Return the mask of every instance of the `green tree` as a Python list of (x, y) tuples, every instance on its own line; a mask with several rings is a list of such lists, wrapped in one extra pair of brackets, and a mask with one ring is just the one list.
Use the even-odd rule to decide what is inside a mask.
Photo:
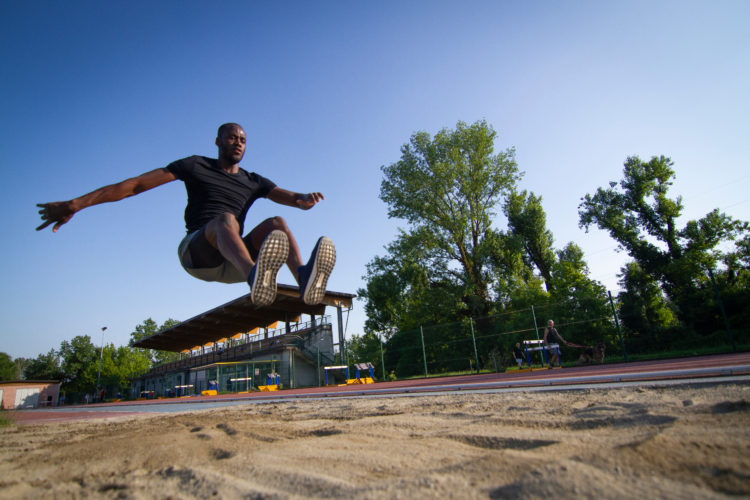
[[(144, 322), (136, 326), (134, 330), (130, 335), (130, 346), (139, 341), (150, 336), (179, 324), (179, 321), (169, 318), (160, 326), (151, 318), (147, 318)], [(133, 348), (137, 351), (147, 356), (150, 361), (151, 366), (154, 366), (179, 359), (179, 353), (167, 351)]]
[(4, 381), (13, 380), (17, 380), (18, 378), (17, 368), (11, 356), (4, 352), (0, 352), (0, 380)]
[(557, 252), (557, 261), (553, 268), (550, 300), (553, 305), (554, 319), (557, 325), (561, 326), (567, 323), (565, 338), (573, 343), (589, 345), (601, 340), (615, 346), (615, 331), (613, 320), (609, 307), (607, 291), (602, 284), (589, 278), (589, 269), (583, 257), (583, 252), (579, 246), (572, 242)]
[[(101, 386), (105, 391), (105, 397), (113, 397), (118, 394), (128, 394), (131, 379), (141, 376), (149, 370), (151, 362), (147, 353), (124, 346), (116, 347), (112, 344), (106, 344), (103, 349), (101, 371)], [(92, 366), (90, 369), (93, 376), (97, 375), (98, 366)]]
[(619, 283), (622, 289), (618, 296), (618, 314), (624, 328), (629, 345), (629, 349), (637, 351), (644, 351), (660, 344), (660, 334), (666, 329), (677, 325), (677, 319), (671, 306), (660, 287), (658, 281), (648, 274), (644, 272), (636, 262), (631, 262), (622, 267)]
[(552, 272), (555, 261), (555, 255), (552, 244), (554, 240), (551, 232), (546, 227), (546, 214), (541, 204), (542, 198), (525, 191), (520, 193), (512, 193), (508, 198), (504, 206), (504, 210), (508, 220), (510, 236), (517, 241), (517, 246), (523, 249), (522, 253), (525, 265), (530, 269), (535, 267), (543, 279), (548, 292), (552, 292)]
[(553, 248), (554, 238), (546, 223), (546, 216), (541, 197), (523, 191), (509, 196), (504, 207), (508, 219), (509, 239), (521, 253), (525, 267), (530, 271), (536, 270), (543, 281), (547, 293), (543, 293), (535, 277), (525, 278), (525, 283), (514, 290), (512, 308), (519, 309), (534, 306), (539, 313), (554, 318), (558, 325), (566, 325), (567, 338), (575, 343), (588, 345), (600, 340), (611, 341), (613, 329), (608, 308), (608, 295), (601, 284), (589, 278), (589, 270), (581, 247), (571, 242), (559, 251)]
[(380, 339), (373, 332), (367, 332), (360, 336), (354, 335), (346, 341), (346, 345), (348, 356), (350, 363), (362, 363), (369, 362), (376, 368), (381, 366), (381, 348)]
[[(418, 302), (434, 312), (435, 307), (427, 307), (436, 295), (456, 294), (448, 311), (441, 311), (441, 316), (486, 314), (490, 310), (493, 275), (491, 271), (491, 254), (494, 243), (492, 221), (504, 196), (511, 192), (520, 177), (513, 148), (496, 154), (494, 150), (495, 132), (486, 122), (480, 121), (470, 125), (459, 122), (454, 130), (443, 129), (432, 138), (427, 132), (416, 132), (401, 149), (401, 159), (396, 163), (382, 167), (384, 178), (381, 184), (380, 198), (388, 205), (388, 217), (404, 219), (410, 225), (389, 248), (393, 258), (373, 261), (365, 278), (369, 287), (363, 291), (370, 311), (388, 309), (394, 302), (377, 303), (383, 291), (399, 283), (408, 285), (400, 295), (410, 306), (406, 307), (419, 314)], [(390, 273), (413, 270), (412, 261), (423, 268), (423, 273), (412, 273), (407, 276), (387, 277)], [(386, 327), (391, 326), (395, 315), (376, 312), (375, 316)], [(419, 260), (404, 258), (416, 250), (420, 256)], [(398, 320), (395, 326), (402, 327), (404, 322)], [(401, 311), (391, 307), (396, 315)]]
[(611, 182), (608, 189), (599, 188), (594, 195), (586, 194), (579, 206), (580, 225), (587, 230), (593, 225), (607, 231), (634, 260), (643, 272), (655, 278), (676, 308), (678, 316), (684, 324), (692, 328), (704, 311), (697, 315), (692, 305), (707, 281), (707, 270), (722, 260), (722, 252), (716, 249), (720, 244), (744, 237), (748, 230), (748, 223), (735, 220), (716, 209), (697, 221), (688, 221), (681, 230), (677, 222), (683, 210), (682, 197), (669, 198), (668, 193), (674, 178), (673, 162), (667, 156), (653, 157), (646, 163), (636, 156), (628, 157), (624, 165), (623, 178), (619, 183)]
[(34, 359), (27, 364), (24, 370), (24, 377), (29, 380), (57, 380), (61, 381), (65, 379), (65, 375), (61, 367), (60, 360), (60, 356), (53, 348), (46, 354), (40, 354)]
[(99, 350), (91, 341), (90, 335), (75, 336), (71, 341), (63, 341), (60, 347), (59, 354), (62, 360), (61, 365), (64, 376), (62, 390), (74, 394), (82, 394), (96, 390), (96, 381), (99, 356)]
[(747, 306), (750, 301), (750, 233), (737, 242), (735, 249), (724, 254), (722, 259), (725, 267), (723, 271), (717, 272), (715, 277), (731, 325), (742, 335), (744, 334), (744, 342), (750, 341), (750, 310)]
[(420, 243), (418, 235), (409, 235), (402, 233), (398, 239), (387, 247), (389, 255), (385, 257), (377, 257), (367, 265), (367, 288), (359, 290), (359, 296), (366, 301), (365, 310), (368, 316), (365, 325), (366, 331), (382, 333), (389, 337), (398, 329), (413, 328), (425, 323), (437, 323), (454, 319), (462, 296), (462, 287), (450, 279), (444, 268), (431, 261), (429, 253)]

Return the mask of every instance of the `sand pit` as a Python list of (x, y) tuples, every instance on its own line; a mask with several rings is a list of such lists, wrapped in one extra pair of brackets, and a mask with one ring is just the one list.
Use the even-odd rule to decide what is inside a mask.
[(750, 494), (750, 385), (724, 384), (712, 386), (481, 394), (468, 392), (451, 395), (352, 399), (304, 400), (246, 405), (224, 409), (165, 416), (122, 417), (109, 420), (0, 428), (0, 497), (7, 498), (441, 498), (718, 498)]

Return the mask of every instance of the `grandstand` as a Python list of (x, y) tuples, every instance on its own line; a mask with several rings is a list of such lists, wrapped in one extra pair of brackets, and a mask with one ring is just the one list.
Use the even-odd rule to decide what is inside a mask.
[[(337, 347), (343, 346), (342, 310), (350, 308), (355, 295), (328, 291), (322, 304), (311, 306), (301, 301), (297, 287), (279, 284), (276, 301), (267, 307), (258, 307), (252, 304), (248, 294), (134, 343), (134, 347), (180, 352), (180, 359), (154, 367), (148, 373), (131, 381), (130, 398), (183, 396), (199, 394), (208, 390), (223, 392), (245, 392), (267, 385), (269, 379), (279, 380), (282, 386), (291, 388), (320, 385), (324, 366), (333, 364)], [(326, 306), (335, 307), (338, 317), (338, 343), (334, 342), (333, 330), (330, 317), (325, 315)], [(310, 320), (302, 321), (305, 314)]]

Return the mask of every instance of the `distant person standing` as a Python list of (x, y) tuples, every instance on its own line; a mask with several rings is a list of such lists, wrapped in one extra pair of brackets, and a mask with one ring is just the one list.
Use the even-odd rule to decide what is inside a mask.
[[(546, 348), (550, 344), (568, 344), (561, 336), (554, 326), (554, 321), (549, 319), (544, 332), (543, 344)], [(560, 351), (558, 346), (553, 348), (548, 348), (548, 355), (550, 356), (549, 363), (549, 367), (560, 366)]]

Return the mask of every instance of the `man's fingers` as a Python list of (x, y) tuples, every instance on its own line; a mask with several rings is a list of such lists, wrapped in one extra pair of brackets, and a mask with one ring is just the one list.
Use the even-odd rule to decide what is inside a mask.
[(307, 197), (310, 204), (313, 205), (319, 202), (320, 201), (325, 199), (321, 192), (314, 192), (310, 193), (309, 193)]
[(38, 231), (39, 231), (45, 228), (51, 224), (53, 222), (51, 221), (46, 221), (35, 229)]

